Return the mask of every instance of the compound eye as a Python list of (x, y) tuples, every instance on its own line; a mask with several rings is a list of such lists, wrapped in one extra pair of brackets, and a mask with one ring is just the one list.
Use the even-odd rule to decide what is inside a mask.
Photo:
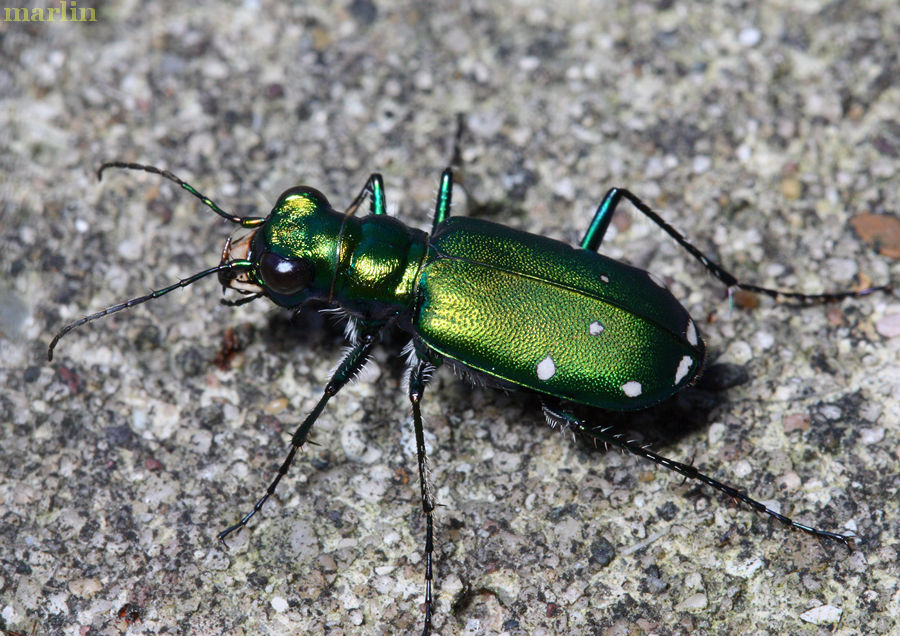
[(307, 288), (313, 280), (314, 274), (313, 265), (306, 259), (294, 259), (286, 258), (267, 251), (261, 258), (259, 264), (259, 274), (264, 284), (270, 291), (283, 295), (293, 295)]

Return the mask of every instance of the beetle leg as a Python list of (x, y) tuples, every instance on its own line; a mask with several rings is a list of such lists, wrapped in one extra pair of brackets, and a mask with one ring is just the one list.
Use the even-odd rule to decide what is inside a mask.
[(590, 225), (580, 243), (581, 248), (597, 252), (608, 228), (616, 208), (621, 201), (624, 191), (617, 188), (613, 188), (607, 192), (597, 209)]
[(345, 212), (345, 216), (353, 216), (366, 197), (370, 195), (371, 214), (378, 215), (386, 214), (386, 203), (382, 176), (378, 173), (372, 173), (358, 194)]
[(545, 401), (543, 405), (544, 414), (551, 422), (563, 425), (574, 431), (584, 434), (648, 460), (684, 476), (701, 482), (723, 493), (733, 499), (742, 502), (756, 511), (770, 516), (790, 527), (817, 537), (837, 541), (850, 548), (855, 537), (822, 530), (796, 522), (790, 518), (775, 511), (732, 486), (720, 482), (698, 471), (694, 466), (666, 458), (610, 432), (604, 428), (590, 426), (583, 420), (559, 408), (549, 406)]
[(415, 432), (422, 506), (426, 524), (425, 557), (425, 625), (423, 631), (423, 636), (430, 634), (433, 609), (432, 589), (433, 525), (434, 493), (430, 482), (430, 472), (427, 459), (420, 405), (421, 398), (425, 387), (435, 366), (426, 360), (419, 360), (410, 367), (409, 378), (409, 398), (412, 406), (414, 427)]
[(291, 442), (291, 449), (265, 493), (257, 502), (251, 511), (243, 516), (240, 521), (218, 534), (218, 539), (224, 543), (225, 539), (229, 534), (246, 526), (249, 521), (262, 507), (267, 500), (274, 492), (281, 479), (285, 476), (291, 465), (297, 452), (307, 441), (308, 434), (312, 426), (322, 412), (329, 399), (333, 396), (363, 368), (375, 343), (374, 333), (367, 333), (360, 336), (359, 341), (350, 348), (327, 384), (323, 394), (316, 405), (293, 435)]
[(438, 226), (450, 216), (450, 212), (453, 183), (453, 175), (451, 167), (447, 167), (442, 173), (438, 192), (433, 220), (432, 231), (433, 235), (436, 231)]
[(890, 286), (877, 286), (855, 291), (843, 291), (815, 294), (806, 294), (764, 287), (741, 282), (733, 274), (721, 267), (688, 241), (680, 232), (671, 226), (638, 197), (626, 189), (612, 188), (607, 193), (598, 207), (591, 223), (580, 243), (580, 247), (594, 251), (598, 250), (617, 206), (624, 199), (628, 201), (643, 214), (668, 234), (711, 273), (729, 288), (729, 296), (733, 288), (766, 295), (778, 300), (788, 298), (803, 304), (831, 302), (850, 297), (858, 297), (877, 292), (892, 293)]
[[(442, 173), (436, 202), (431, 234), (435, 233), (439, 225), (450, 216), (450, 212), (453, 183), (453, 173), (451, 167), (447, 167)], [(462, 166), (461, 143), (462, 137), (465, 127), (465, 116), (458, 112), (456, 132), (454, 138), (451, 166)]]

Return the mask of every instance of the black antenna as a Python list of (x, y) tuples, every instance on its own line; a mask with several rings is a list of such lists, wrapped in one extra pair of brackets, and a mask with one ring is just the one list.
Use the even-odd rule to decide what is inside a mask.
[(102, 164), (97, 172), (98, 180), (102, 180), (102, 173), (108, 168), (119, 168), (133, 170), (139, 170), (159, 175), (177, 184), (197, 198), (216, 213), (222, 217), (245, 228), (259, 227), (266, 219), (259, 217), (240, 217), (226, 212), (210, 199), (190, 185), (169, 171), (157, 168), (153, 166), (141, 164), (115, 161)]
[(51, 342), (48, 349), (48, 361), (52, 361), (55, 347), (61, 338), (74, 329), (82, 325), (110, 314), (118, 312), (162, 296), (176, 289), (185, 287), (205, 277), (218, 272), (250, 269), (253, 265), (252, 261), (244, 260), (235, 260), (205, 270), (164, 288), (153, 291), (146, 295), (134, 298), (119, 304), (112, 306), (68, 324), (57, 333)]

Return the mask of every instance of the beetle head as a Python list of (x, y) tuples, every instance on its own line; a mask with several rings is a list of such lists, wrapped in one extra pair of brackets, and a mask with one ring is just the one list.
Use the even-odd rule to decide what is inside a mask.
[(246, 269), (223, 270), (219, 275), (220, 284), (244, 294), (265, 295), (281, 306), (294, 307), (310, 298), (324, 296), (330, 287), (340, 249), (340, 238), (343, 225), (343, 216), (335, 211), (321, 192), (306, 186), (298, 186), (284, 192), (263, 224), (252, 233), (233, 242), (229, 238), (222, 252), (222, 263), (241, 260), (251, 262), (252, 266)]

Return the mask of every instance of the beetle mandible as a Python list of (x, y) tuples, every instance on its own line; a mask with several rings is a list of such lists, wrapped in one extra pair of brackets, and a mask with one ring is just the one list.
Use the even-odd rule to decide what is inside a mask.
[[(546, 420), (629, 452), (705, 484), (797, 530), (850, 546), (853, 537), (800, 524), (687, 464), (671, 460), (575, 416), (564, 402), (622, 411), (642, 409), (657, 404), (695, 381), (703, 365), (705, 348), (694, 320), (654, 275), (597, 253), (617, 206), (625, 199), (675, 240), (731, 291), (740, 289), (804, 303), (826, 302), (891, 290), (888, 286), (810, 295), (745, 284), (702, 253), (633, 193), (616, 187), (605, 195), (578, 247), (483, 220), (450, 215), (453, 176), (449, 167), (441, 176), (431, 234), (414, 229), (387, 215), (382, 176), (373, 173), (345, 212), (336, 211), (320, 191), (303, 185), (286, 190), (266, 217), (241, 217), (231, 214), (171, 172), (143, 164), (110, 161), (99, 168), (98, 179), (108, 167), (147, 171), (173, 181), (222, 217), (253, 232), (234, 243), (227, 239), (219, 264), (169, 286), (81, 318), (60, 330), (49, 345), (49, 360), (59, 339), (77, 326), (162, 296), (215, 273), (222, 285), (244, 295), (233, 306), (265, 296), (281, 307), (294, 308), (316, 298), (347, 314), (350, 347), (326, 385), (321, 398), (292, 436), (291, 448), (265, 493), (245, 516), (217, 536), (221, 540), (245, 526), (276, 489), (327, 403), (365, 364), (382, 329), (393, 321), (409, 334), (407, 376), (417, 451), (421, 503), (426, 525), (425, 546), (424, 634), (431, 631), (433, 608), (432, 580), (434, 492), (429, 479), (420, 404), (425, 386), (435, 368), (445, 362), (485, 385), (533, 391), (540, 395)], [(362, 219), (354, 215), (368, 197), (371, 213)]]

